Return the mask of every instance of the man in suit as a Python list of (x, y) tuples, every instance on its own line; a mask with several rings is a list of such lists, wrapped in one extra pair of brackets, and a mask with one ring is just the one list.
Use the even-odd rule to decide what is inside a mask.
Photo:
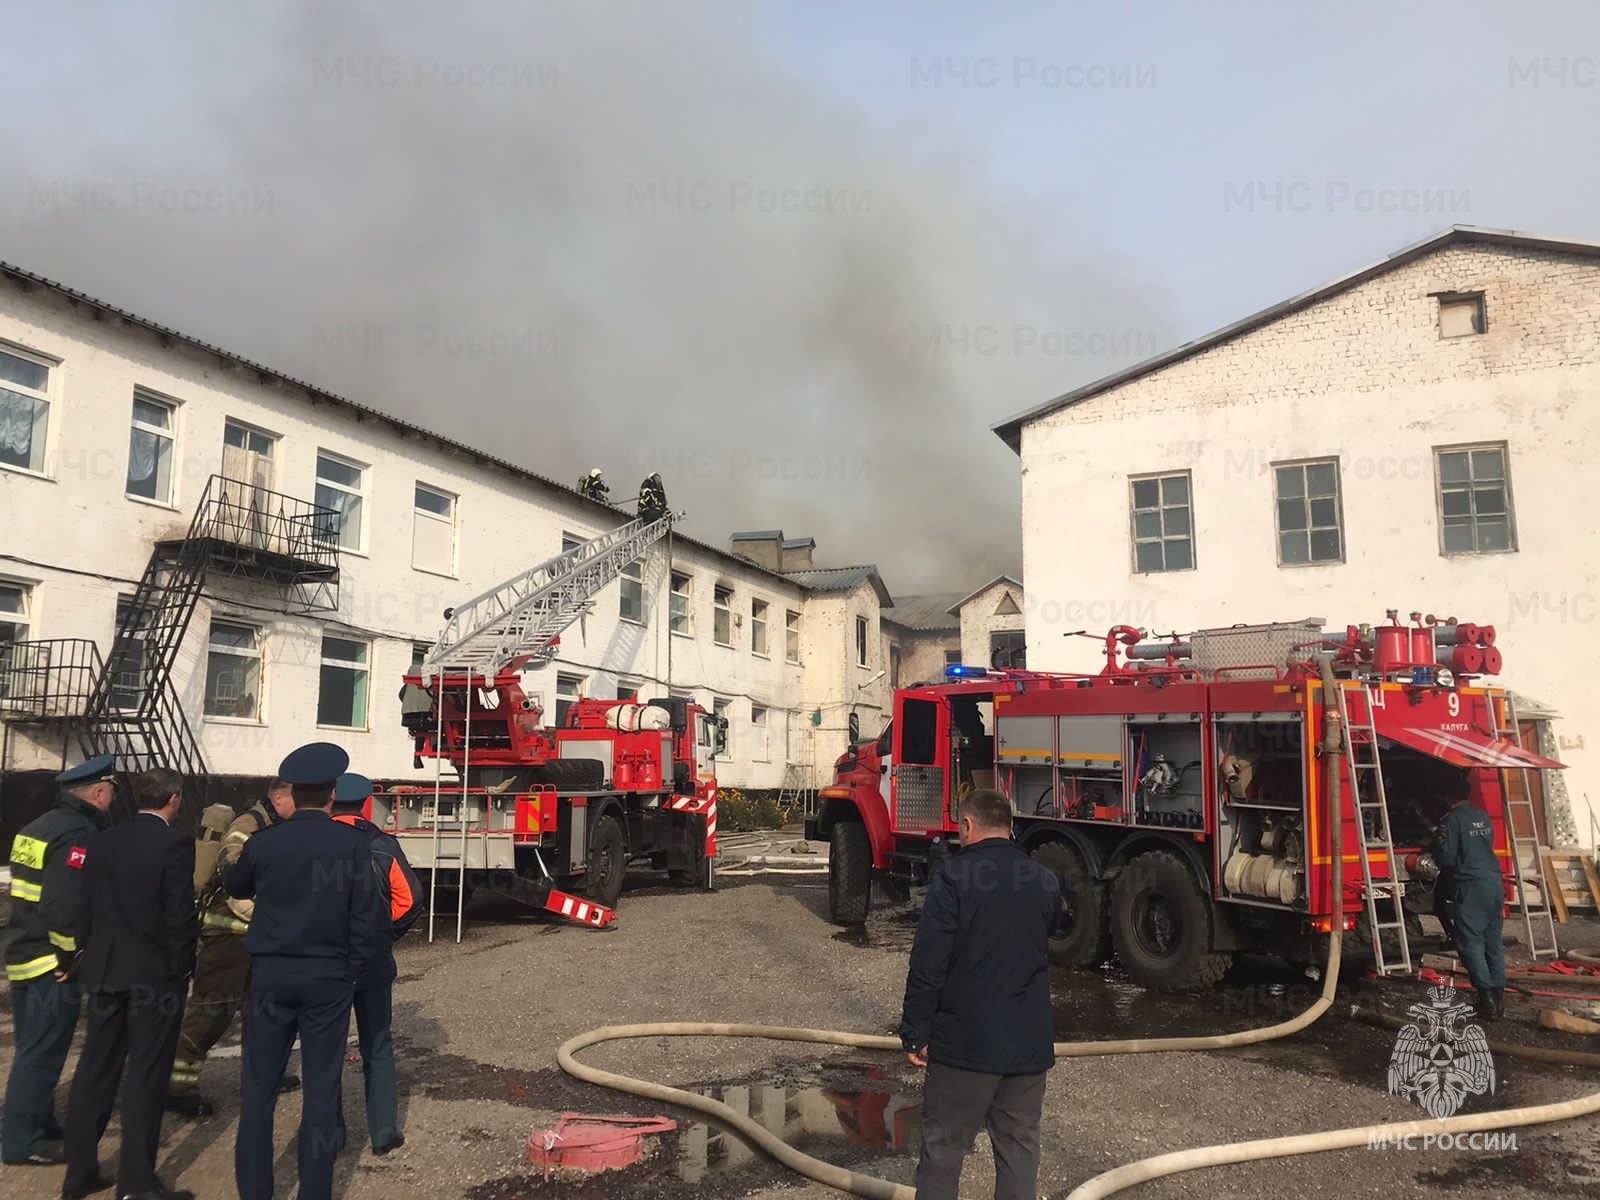
[(348, 754), (330, 743), (311, 743), (285, 757), (277, 774), (292, 784), (295, 810), (291, 818), (252, 835), (224, 880), (230, 896), (256, 901), (245, 943), (250, 956), (248, 1035), (244, 1043), (242, 1104), (235, 1151), (235, 1177), (241, 1200), (271, 1200), (273, 1189), (273, 1118), (280, 1085), (296, 1035), (300, 1040), (304, 1096), (298, 1140), (300, 1200), (331, 1200), (334, 1162), (345, 1141), (342, 1117), (342, 1075), (355, 985), (375, 953), (387, 917), (375, 882), (369, 838), (331, 819), (335, 782), (348, 766)]
[(364, 1076), (364, 1093), (370, 1144), (374, 1155), (383, 1156), (405, 1144), (398, 1121), (398, 1086), (392, 1034), (392, 992), (397, 973), (392, 946), (420, 916), (420, 886), (397, 840), (364, 817), (363, 812), (374, 788), (370, 778), (347, 772), (336, 781), (333, 821), (355, 829), (369, 840), (377, 884), (388, 919), (380, 929), (375, 952), (365, 972), (356, 982), (353, 1006)]
[(988, 1129), (995, 1161), (995, 1200), (1030, 1200), (1037, 1195), (1041, 1115), (1047, 1072), (1054, 1064), (1048, 941), (1060, 922), (1062, 900), (1056, 875), (1032, 861), (1011, 839), (1011, 803), (996, 790), (976, 788), (960, 804), (961, 851), (931, 876), (910, 959), (901, 1026), (902, 1043), (912, 1064), (925, 1070), (921, 1157), (914, 1177), (918, 1200), (956, 1200), (963, 1161), (979, 1128)]
[(96, 836), (87, 848), (84, 872), (84, 944), (77, 963), (80, 985), (87, 996), (89, 1013), (85, 1043), (71, 1088), (65, 1132), (67, 1171), (62, 1196), (75, 1200), (108, 1186), (99, 1173), (98, 1148), (122, 1085), (122, 1143), (116, 1179), (119, 1197), (146, 1200), (190, 1200), (192, 1193), (167, 1190), (155, 1171), (163, 1103), (181, 1025), (187, 981), (193, 970), (198, 932), (193, 893), (194, 849), (193, 839), (173, 825), (181, 805), (182, 775), (160, 766), (143, 772), (134, 782), (135, 817)]

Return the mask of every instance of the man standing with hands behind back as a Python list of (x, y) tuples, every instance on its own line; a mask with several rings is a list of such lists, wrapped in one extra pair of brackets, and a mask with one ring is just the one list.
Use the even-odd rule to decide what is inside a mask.
[(977, 788), (960, 805), (961, 852), (938, 867), (930, 880), (910, 960), (901, 1027), (902, 1043), (912, 1064), (926, 1069), (921, 1154), (915, 1177), (917, 1200), (956, 1200), (962, 1165), (978, 1130), (987, 1127), (995, 1158), (995, 1200), (1032, 1200), (1037, 1194), (1041, 1115), (1047, 1072), (1054, 1064), (1048, 941), (1060, 922), (1062, 903), (1059, 881), (1011, 842), (1012, 808), (998, 791)]
[(80, 984), (87, 996), (89, 1013), (85, 1042), (71, 1089), (65, 1131), (67, 1170), (62, 1197), (77, 1200), (108, 1185), (99, 1174), (98, 1148), (122, 1084), (122, 1142), (116, 1181), (121, 1200), (189, 1200), (193, 1193), (168, 1191), (155, 1172), (164, 1097), (176, 1050), (188, 979), (193, 970), (198, 932), (193, 893), (194, 840), (174, 826), (181, 806), (182, 775), (158, 766), (134, 779), (135, 818), (97, 835), (87, 847), (84, 875), (84, 946), (78, 961)]

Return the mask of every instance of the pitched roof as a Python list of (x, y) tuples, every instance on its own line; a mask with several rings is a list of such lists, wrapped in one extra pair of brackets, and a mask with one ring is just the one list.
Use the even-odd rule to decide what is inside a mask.
[(960, 630), (959, 617), (952, 613), (952, 607), (960, 598), (960, 593), (931, 593), (898, 597), (893, 607), (884, 609), (881, 615), (883, 620), (891, 622), (909, 630), (921, 632), (935, 632)]
[(761, 541), (782, 539), (782, 530), (759, 530), (757, 531), (736, 531), (730, 534), (730, 541)]
[(1282, 318), (1444, 248), (1460, 245), (1477, 245), (1552, 252), (1587, 257), (1600, 257), (1600, 241), (1555, 239), (1506, 230), (1456, 225), (1404, 248), (1386, 258), (1306, 292), (1273, 305), (1184, 344), (1072, 390), (991, 426), (992, 431), (1014, 451), (1019, 453), (1022, 427), (1037, 419), (1147, 375)]
[(995, 585), (1002, 583), (1009, 583), (1019, 591), (1024, 591), (1023, 584), (1018, 580), (1008, 575), (1001, 574), (992, 579), (950, 605), (948, 612), (957, 613), (963, 606)]
[[(620, 520), (632, 519), (616, 506), (584, 496), (568, 485), (433, 431), (330, 392), (219, 347), (120, 308), (5, 261), (0, 261), (0, 277), (8, 278), (28, 292), (43, 288), (63, 297), (74, 307), (86, 306), (99, 314), (113, 316), (128, 325), (139, 327), (157, 335), (164, 345), (175, 342), (221, 359), (227, 365), (254, 372), (261, 382), (286, 384), (307, 394), (312, 403), (341, 407), (390, 427), (404, 437), (422, 437), (442, 448), (469, 458), (475, 466), (495, 466), (516, 478), (558, 492), (565, 501), (588, 506), (598, 515), (604, 512)], [(717, 558), (777, 578), (785, 578), (781, 572), (772, 571), (721, 548), (675, 531), (673, 537)]]
[(810, 590), (820, 592), (849, 592), (864, 582), (870, 582), (878, 596), (880, 605), (885, 608), (891, 607), (894, 602), (883, 581), (877, 567), (871, 563), (851, 566), (831, 568), (810, 568), (782, 573), (784, 577)]

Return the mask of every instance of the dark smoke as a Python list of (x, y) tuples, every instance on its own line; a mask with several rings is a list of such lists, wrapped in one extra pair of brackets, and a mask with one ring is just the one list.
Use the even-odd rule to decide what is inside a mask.
[[(721, 545), (732, 528), (773, 527), (818, 538), (820, 562), (879, 561), (893, 590), (964, 589), (1019, 565), (1017, 460), (987, 429), (992, 422), (1167, 344), (1164, 296), (1094, 248), (1094, 232), (988, 176), (983, 150), (935, 123), (891, 128), (775, 65), (746, 6), (589, 4), (42, 5), (12, 12), (14, 61), (0, 84), (11, 119), (0, 130), (0, 256), (312, 382), (569, 482), (598, 464), (622, 494), (659, 469), (696, 535)], [(907, 57), (887, 48), (884, 78), (907, 80)], [(1115, 176), (1115, 163), (1084, 163), (1085, 187)]]

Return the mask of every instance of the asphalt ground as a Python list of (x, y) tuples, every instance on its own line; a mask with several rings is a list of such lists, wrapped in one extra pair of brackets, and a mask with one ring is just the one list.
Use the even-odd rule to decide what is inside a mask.
[[(656, 1107), (569, 1080), (554, 1065), (555, 1048), (567, 1037), (596, 1025), (686, 1019), (803, 1025), (880, 1033), (895, 1031), (916, 903), (876, 912), (864, 931), (842, 932), (827, 924), (821, 858), (808, 872), (767, 873), (732, 862), (712, 894), (666, 889), (643, 877), (623, 897), (619, 924), (607, 932), (561, 925), (479, 898), (461, 944), (416, 933), (400, 945), (395, 1017), (406, 1147), (379, 1159), (366, 1146), (359, 1062), (346, 1064), (344, 1104), (353, 1143), (339, 1163), (336, 1193), (351, 1197), (819, 1197), (836, 1194), (795, 1180), (724, 1133), (678, 1112), (679, 1130), (652, 1141), (639, 1163), (613, 1175), (547, 1178), (524, 1155), (530, 1134), (553, 1127), (564, 1113), (656, 1116)], [(1330, 1015), (1295, 1039), (1237, 1051), (1067, 1060), (1052, 1073), (1044, 1117), (1041, 1195), (1058, 1197), (1097, 1172), (1148, 1155), (1199, 1145), (1417, 1117), (1420, 1111), (1386, 1091), (1393, 1034)], [(899, 1057), (776, 1043), (655, 1039), (589, 1051), (598, 1066), (714, 1093), (823, 1157), (900, 1181), (911, 1180), (918, 1129), (918, 1074)], [(1362, 1149), (1258, 1165), (1220, 1168), (1150, 1184), (1128, 1194), (1139, 1197), (1476, 1197), (1600, 1197), (1600, 1122), (1587, 1120), (1519, 1132), (1514, 1150)], [(1114, 972), (1058, 972), (1053, 980), (1061, 1038), (1090, 1038), (1212, 1032), (1272, 1023), (1308, 1004), (1317, 985), (1279, 964), (1247, 961), (1221, 990), (1191, 997), (1151, 997)], [(220, 1108), (210, 1120), (167, 1120), (160, 1168), (168, 1181), (206, 1197), (233, 1196), (232, 1152), (238, 1112), (239, 1060), (233, 1035), (206, 1069), (202, 1087)], [(1600, 1072), (1541, 1066), (1501, 1056), (1493, 1095), (1469, 1099), (1466, 1112), (1568, 1099), (1600, 1089)], [(58, 1196), (62, 1170), (0, 1167), (0, 1194), (18, 1200)], [(291, 1194), (299, 1097), (291, 1093), (278, 1104), (279, 1195)], [(1535, 1032), (1529, 1002), (1515, 1000), (1496, 1036), (1595, 1050), (1578, 1038)], [(1350, 996), (1400, 1012), (1422, 997), (1416, 985), (1374, 983), (1351, 978)], [(795, 857), (791, 841), (738, 836), (725, 842), (725, 854), (784, 859)], [(981, 1136), (967, 1170), (963, 1196), (989, 1197), (991, 1161)], [(0, 1014), (0, 1070), (10, 1069), (9, 1005)], [(106, 1168), (113, 1166), (118, 1126), (114, 1121), (101, 1150)]]

